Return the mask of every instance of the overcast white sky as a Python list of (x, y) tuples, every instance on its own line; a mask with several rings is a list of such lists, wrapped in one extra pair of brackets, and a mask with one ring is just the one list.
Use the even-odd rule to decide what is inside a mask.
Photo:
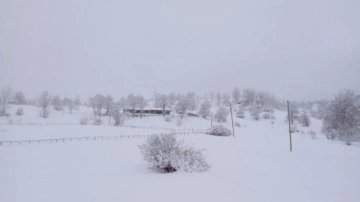
[(249, 87), (269, 91), (281, 98), (306, 99), (331, 98), (339, 89), (348, 88), (360, 92), (360, 0), (354, 0), (216, 0), (183, 0), (179, 1), (137, 0), (128, 1), (114, 0), (63, 0), (59, 1), (37, 0), (0, 0), (0, 87), (9, 85), (15, 90), (22, 90), (29, 96), (34, 96), (45, 90), (64, 96), (80, 95), (84, 97), (97, 93), (109, 93), (118, 98), (131, 92), (151, 96), (155, 92), (181, 92), (192, 91), (200, 93), (212, 91), (231, 91), (234, 86), (241, 88)]

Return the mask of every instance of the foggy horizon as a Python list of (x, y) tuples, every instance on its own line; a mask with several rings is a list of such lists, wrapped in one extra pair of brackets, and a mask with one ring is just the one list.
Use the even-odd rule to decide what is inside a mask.
[(331, 99), (339, 90), (348, 88), (360, 93), (360, 14), (358, 10), (360, 2), (355, 0), (341, 1), (336, 0), (289, 2), (279, 0), (271, 1), (195, 1), (168, 2), (164, 1), (142, 1), (122, 2), (112, 1), (92, 2), (81, 0), (55, 2), (15, 0), (11, 1), (0, 1), (0, 87), (10, 86), (15, 91), (23, 91), (30, 99), (37, 96), (46, 89), (52, 94), (71, 97), (78, 95), (84, 100), (98, 93), (109, 94), (118, 99), (131, 93), (144, 95), (149, 98), (156, 92), (163, 93), (184, 93), (191, 91), (200, 95), (211, 92), (231, 93), (235, 86), (241, 89), (250, 88), (270, 92), (280, 99), (305, 100)]

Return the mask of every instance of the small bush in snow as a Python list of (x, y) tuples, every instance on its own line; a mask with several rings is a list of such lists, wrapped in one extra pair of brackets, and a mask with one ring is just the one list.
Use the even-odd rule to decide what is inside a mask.
[(197, 150), (192, 147), (184, 146), (183, 142), (178, 141), (175, 135), (167, 134), (160, 135), (154, 135), (150, 136), (144, 144), (140, 145), (140, 150), (144, 158), (151, 166), (159, 169), (167, 173), (174, 172), (180, 169), (183, 169), (188, 172), (197, 171), (204, 171), (208, 170), (210, 166), (205, 160), (201, 151), (202, 150)]
[(44, 118), (48, 118), (49, 114), (49, 111), (46, 109), (42, 109), (40, 113), (40, 117)]
[(234, 126), (239, 127), (241, 127), (241, 124), (239, 122), (235, 122), (234, 125)]
[(218, 136), (228, 136), (232, 135), (232, 132), (228, 129), (220, 125), (216, 126), (212, 126), (209, 130), (209, 134), (211, 135)]
[(89, 118), (86, 116), (82, 116), (80, 119), (79, 123), (81, 124), (79, 125), (87, 125), (89, 121)]
[(237, 111), (235, 115), (236, 115), (237, 118), (243, 118), (241, 119), (245, 118), (245, 114), (244, 111), (240, 110), (238, 111)]
[(93, 124), (96, 125), (101, 125), (102, 123), (102, 119), (98, 117), (95, 117), (93, 121)]
[(16, 115), (18, 116), (22, 116), (23, 114), (23, 109), (21, 108), (17, 108)]
[(168, 115), (165, 116), (165, 121), (167, 122), (171, 122), (172, 118), (171, 120), (171, 117)]
[(266, 112), (262, 114), (262, 118), (265, 119), (271, 119), (271, 114), (268, 112)]
[(311, 124), (309, 115), (304, 111), (300, 116), (299, 118), (299, 122), (303, 125), (301, 126), (307, 127), (311, 126), (309, 125)]

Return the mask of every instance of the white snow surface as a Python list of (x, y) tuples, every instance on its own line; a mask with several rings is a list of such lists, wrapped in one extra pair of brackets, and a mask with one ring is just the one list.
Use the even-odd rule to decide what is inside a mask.
[[(138, 146), (144, 142), (146, 138), (126, 138), (118, 140), (61, 142), (53, 143), (0, 145), (0, 202), (6, 202), (120, 202), (142, 201), (171, 202), (199, 201), (210, 202), (268, 201), (285, 202), (291, 201), (300, 202), (319, 201), (334, 202), (360, 202), (360, 143), (354, 143), (350, 147), (341, 142), (328, 140), (320, 133), (321, 121), (313, 119), (311, 128), (298, 127), (300, 132), (293, 134), (293, 152), (289, 152), (289, 137), (287, 125), (285, 121), (286, 112), (276, 111), (274, 124), (269, 120), (252, 121), (247, 114), (245, 119), (234, 119), (242, 125), (235, 128), (235, 137), (223, 137), (195, 134), (177, 137), (186, 143), (205, 150), (205, 155), (211, 167), (209, 171), (189, 173), (181, 171), (169, 174), (159, 173), (149, 168), (142, 158)], [(0, 117), (0, 141), (46, 139), (68, 137), (110, 136), (123, 135), (148, 135), (169, 131), (163, 128), (182, 129), (208, 129), (211, 121), (194, 117), (186, 117), (181, 127), (176, 126), (176, 120), (167, 123), (162, 116), (154, 116), (130, 119), (125, 122), (126, 125), (140, 126), (145, 128), (115, 127), (108, 123), (107, 116), (103, 118), (103, 125), (79, 125), (79, 119), (84, 115), (91, 116), (91, 109), (84, 107), (72, 114), (52, 111), (48, 120), (38, 117), (39, 108), (24, 106), (24, 116), (19, 118), (15, 113), (17, 107), (12, 106), (10, 118)], [(312, 129), (317, 135), (315, 140), (307, 133)], [(231, 120), (228, 116), (228, 122), (223, 125), (231, 129)]]

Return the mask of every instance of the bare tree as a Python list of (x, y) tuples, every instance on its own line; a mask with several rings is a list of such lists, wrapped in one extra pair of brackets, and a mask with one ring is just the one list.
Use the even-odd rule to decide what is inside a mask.
[(219, 108), (220, 106), (222, 102), (221, 103), (222, 99), (221, 95), (222, 94), (218, 93), (216, 95), (216, 104)]
[(4, 116), (7, 115), (7, 110), (9, 106), (11, 100), (12, 92), (11, 88), (10, 87), (6, 87), (1, 91), (0, 98), (0, 116)]

